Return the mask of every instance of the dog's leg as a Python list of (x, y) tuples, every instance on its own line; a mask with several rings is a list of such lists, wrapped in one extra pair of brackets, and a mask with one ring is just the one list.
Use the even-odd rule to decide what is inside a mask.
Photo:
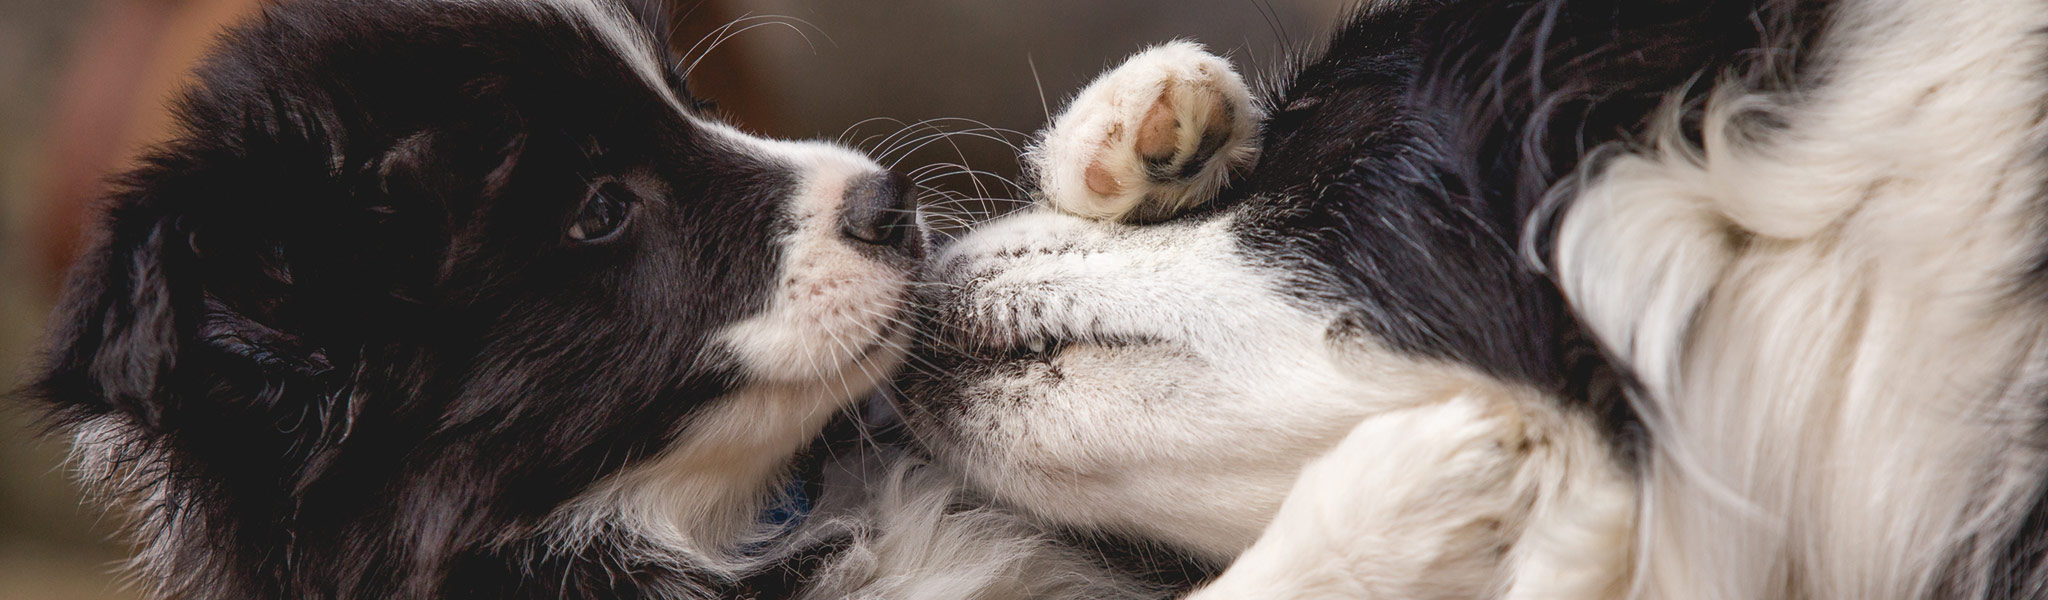
[(1139, 53), (1089, 85), (1070, 104), (1026, 157), (1049, 204), (1063, 211), (1094, 219), (1149, 221), (1163, 219), (1210, 200), (1233, 172), (1251, 165), (1258, 155), (1257, 127), (1263, 115), (1252, 101), (1249, 89), (1227, 60), (1206, 52), (1198, 44), (1183, 41), (1162, 45)]
[[(1212, 269), (1190, 271), (1187, 254), (1211, 252), (1228, 261), (1234, 252), (1230, 247), (1201, 248), (1206, 236), (1180, 237), (1162, 230), (1130, 237), (1125, 260), (1153, 264), (1143, 269), (1101, 269), (1088, 257), (1060, 252), (1073, 243), (1072, 236), (1098, 235), (1084, 220), (1155, 221), (1210, 200), (1233, 172), (1253, 164), (1258, 154), (1257, 127), (1262, 114), (1253, 104), (1247, 86), (1227, 61), (1190, 42), (1174, 42), (1143, 51), (1094, 81), (1078, 95), (1025, 155), (1028, 177), (1036, 183), (1047, 211), (1040, 219), (1008, 220), (951, 249), (952, 256), (976, 257), (969, 261), (939, 260), (944, 269), (1013, 274), (1019, 269), (995, 268), (990, 264), (1022, 260), (1062, 262), (1061, 268), (1028, 270), (1030, 277), (1000, 276), (986, 285), (992, 292), (978, 295), (977, 305), (960, 307), (982, 316), (964, 320), (986, 330), (961, 332), (985, 340), (1062, 335), (1062, 324), (1091, 323), (1095, 334), (1118, 335), (1120, 322), (1204, 322), (1200, 315), (1221, 305), (1216, 290), (1258, 291), (1267, 285), (1250, 269), (1219, 272)], [(1052, 298), (1025, 291), (1045, 289), (1071, 290), (1076, 293)], [(1206, 282), (1207, 293), (1189, 293), (1190, 282)], [(1191, 317), (1186, 319), (1158, 318), (1162, 310)], [(998, 247), (994, 250), (968, 248), (966, 244)]]
[(1519, 415), (1502, 400), (1462, 395), (1443, 402), (1392, 412), (1363, 421), (1334, 449), (1305, 469), (1264, 535), (1217, 580), (1190, 600), (1261, 598), (1371, 598), (1482, 597), (1498, 583), (1500, 560), (1510, 541), (1506, 530), (1519, 522), (1528, 498), (1512, 485), (1529, 444)]
[(1626, 571), (1631, 496), (1597, 440), (1579, 423), (1506, 393), (1470, 392), (1441, 402), (1384, 414), (1358, 424), (1340, 445), (1305, 469), (1262, 538), (1213, 583), (1191, 596), (1189, 600), (1325, 598), (1616, 598), (1622, 594)]
[[(939, 260), (940, 268), (995, 274), (973, 305), (958, 307), (980, 316), (963, 320), (983, 330), (959, 332), (984, 341), (1063, 336), (1066, 325), (1086, 323), (1095, 335), (1145, 334), (1144, 328), (1126, 333), (1121, 323), (1202, 323), (1218, 308), (1262, 305), (1255, 297), (1271, 286), (1254, 268), (1220, 270), (1196, 266), (1239, 261), (1226, 236), (1208, 236), (1153, 226), (1115, 240), (1095, 240), (1092, 245), (1121, 244), (1119, 263), (1105, 266), (1099, 258), (1063, 252), (1081, 237), (1103, 235), (1089, 220), (1156, 221), (1210, 200), (1231, 174), (1252, 164), (1258, 155), (1257, 128), (1262, 116), (1243, 81), (1227, 61), (1190, 42), (1174, 42), (1143, 51), (1094, 81), (1074, 99), (1025, 156), (1029, 179), (1036, 182), (1047, 210), (1034, 219), (1010, 219), (981, 230)], [(1022, 270), (1001, 265), (1017, 261), (1055, 262), (1057, 267)], [(1074, 292), (1055, 296), (1036, 292), (1047, 288)], [(1213, 254), (1216, 260), (1189, 260), (1192, 254)]]

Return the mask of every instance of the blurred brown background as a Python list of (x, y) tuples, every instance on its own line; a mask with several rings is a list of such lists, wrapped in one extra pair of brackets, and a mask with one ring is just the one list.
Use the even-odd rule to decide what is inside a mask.
[[(745, 128), (780, 137), (839, 137), (873, 151), (905, 124), (931, 119), (972, 118), (931, 123), (950, 132), (986, 126), (1022, 133), (995, 133), (1020, 144), (1068, 96), (1102, 69), (1143, 46), (1175, 38), (1192, 38), (1231, 56), (1242, 70), (1269, 74), (1287, 49), (1315, 40), (1354, 0), (676, 0), (690, 16), (678, 26), (680, 47), (736, 31), (693, 72), (693, 85)], [(162, 138), (169, 127), (163, 101), (186, 83), (186, 70), (219, 30), (266, 0), (0, 0), (0, 390), (16, 389), (38, 342), (46, 311), (108, 175), (122, 170), (136, 150)], [(0, 406), (0, 600), (54, 600), (134, 597), (114, 571), (125, 549), (112, 538), (120, 517), (84, 507), (62, 464), (64, 442), (38, 439), (18, 406)], [(901, 162), (905, 170), (936, 162), (960, 162), (1005, 178), (1016, 171), (1014, 150), (992, 141), (962, 134), (927, 146)], [(935, 183), (948, 189), (977, 196), (972, 180), (956, 176)]]

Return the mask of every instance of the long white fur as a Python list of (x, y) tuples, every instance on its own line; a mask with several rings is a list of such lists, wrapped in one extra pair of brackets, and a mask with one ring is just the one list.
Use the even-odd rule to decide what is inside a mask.
[[(1997, 551), (2043, 483), (2044, 451), (2028, 443), (2037, 430), (2045, 313), (2017, 284), (2039, 256), (2042, 125), (2048, 4), (2037, 0), (1860, 0), (1841, 3), (1815, 54), (1820, 86), (1778, 95), (1724, 84), (1709, 104), (1702, 146), (1688, 144), (1674, 118), (1656, 135), (1654, 148), (1620, 156), (1588, 180), (1561, 223), (1555, 266), (1571, 300), (1607, 345), (1633, 366), (1646, 388), (1640, 407), (1652, 433), (1639, 540), (1646, 598), (1921, 598), (1933, 592), (1953, 552), (1966, 557), (1949, 593), (1980, 597), (1987, 582), (1981, 563)], [(1756, 114), (1771, 114), (1785, 128), (1759, 132), (1744, 126)]]
[[(69, 462), (78, 481), (93, 483), (86, 491), (100, 505), (126, 507), (136, 550), (124, 573), (148, 593), (177, 589), (191, 589), (195, 579), (224, 568), (225, 564), (182, 565), (173, 562), (181, 542), (192, 538), (187, 532), (204, 530), (204, 524), (193, 521), (203, 517), (173, 510), (180, 498), (175, 498), (163, 452), (139, 441), (148, 438), (120, 417), (103, 417), (79, 424), (73, 432)], [(208, 556), (204, 558), (219, 563), (219, 559)], [(192, 567), (180, 570), (176, 566)]]
[(840, 505), (820, 504), (818, 512), (842, 514), (859, 538), (846, 555), (816, 575), (800, 597), (819, 600), (1013, 600), (1067, 598), (1099, 600), (1162, 598), (1163, 592), (1105, 572), (1099, 564), (1069, 544), (1059, 543), (1013, 512), (990, 508), (985, 499), (965, 494), (958, 476), (917, 460), (894, 456), (873, 456), (850, 462), (840, 473), (826, 475), (827, 485), (863, 489), (865, 494), (838, 496)]

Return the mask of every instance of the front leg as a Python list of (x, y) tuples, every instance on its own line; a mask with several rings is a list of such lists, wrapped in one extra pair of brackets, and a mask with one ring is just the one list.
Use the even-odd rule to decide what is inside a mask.
[(1178, 41), (1145, 50), (1091, 83), (1069, 105), (1025, 158), (1048, 204), (1063, 211), (1090, 219), (1141, 222), (1160, 221), (1211, 199), (1233, 173), (1251, 166), (1258, 154), (1258, 126), (1263, 117), (1245, 83), (1226, 60), (1204, 51), (1197, 43)]
[(1264, 304), (1272, 283), (1242, 259), (1224, 222), (1135, 225), (1159, 221), (1212, 199), (1232, 174), (1249, 167), (1258, 157), (1258, 127), (1262, 117), (1246, 85), (1227, 61), (1183, 40), (1143, 51), (1095, 80), (1072, 101), (1024, 158), (1044, 203), (1030, 212), (989, 224), (936, 259), (932, 274), (942, 281), (971, 283), (978, 293), (954, 302), (927, 298), (936, 309), (966, 312), (961, 330), (948, 332), (978, 343), (1094, 337), (1146, 339), (1163, 327), (1190, 326), (1200, 329), (1219, 311)]

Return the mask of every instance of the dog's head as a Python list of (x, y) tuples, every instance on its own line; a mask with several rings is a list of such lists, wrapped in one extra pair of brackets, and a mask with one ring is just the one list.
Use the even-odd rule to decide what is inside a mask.
[[(168, 579), (236, 556), (342, 547), (329, 537), (363, 519), (392, 519), (393, 538), (417, 564), (536, 522), (597, 481), (655, 454), (712, 434), (772, 463), (786, 459), (839, 404), (861, 394), (900, 359), (899, 308), (919, 236), (905, 234), (910, 186), (861, 155), (832, 145), (764, 140), (723, 124), (690, 93), (642, 10), (609, 0), (311, 1), (275, 6), (227, 37), (178, 106), (183, 131), (121, 180), (98, 244), (75, 271), (53, 327), (51, 356), (37, 391), (76, 433), (86, 469), (144, 496), (166, 542), (218, 546), (157, 565)], [(735, 486), (759, 494), (772, 477), (753, 471)]]

